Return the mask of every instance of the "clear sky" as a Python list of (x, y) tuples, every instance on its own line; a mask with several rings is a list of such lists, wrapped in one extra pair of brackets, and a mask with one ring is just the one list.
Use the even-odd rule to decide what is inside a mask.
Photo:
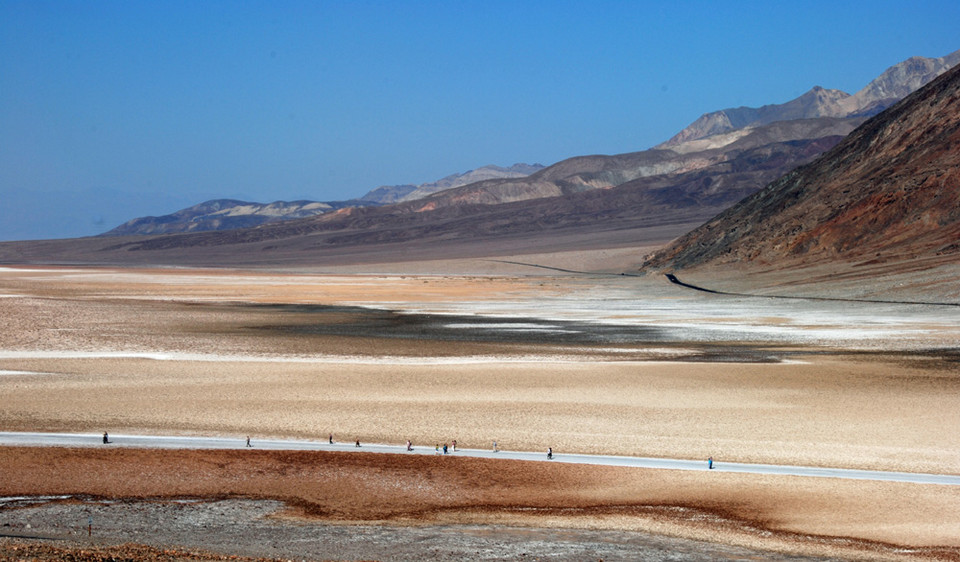
[(426, 182), (488, 164), (553, 163), (573, 155), (631, 153), (661, 143), (706, 111), (789, 101), (815, 85), (855, 92), (888, 67), (914, 55), (940, 57), (960, 48), (960, 1), (655, 2), (413, 1), (138, 1), (0, 0), (0, 240), (96, 235), (137, 216), (165, 214), (213, 198), (234, 198), (263, 202), (300, 199), (337, 200), (359, 197), (376, 186)]

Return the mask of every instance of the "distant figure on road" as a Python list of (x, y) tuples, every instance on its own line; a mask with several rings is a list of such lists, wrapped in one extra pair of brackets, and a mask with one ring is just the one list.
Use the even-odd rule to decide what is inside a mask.
[(713, 467), (713, 460), (712, 456), (708, 458), (708, 469), (712, 469)]
[(413, 451), (412, 442), (409, 440), (407, 440), (407, 451)]
[(445, 443), (443, 446), (443, 453), (444, 455), (448, 454), (448, 444)]
[(329, 435), (329, 444), (333, 444), (334, 443), (333, 438), (333, 436), (331, 432)]
[(103, 442), (104, 444), (108, 444), (109, 443), (108, 434), (107, 432), (104, 432), (103, 437)]
[(440, 450), (438, 442), (435, 446), (435, 452), (438, 456), (440, 454)]
[(246, 439), (246, 447), (252, 447), (250, 439), (250, 436), (247, 436)]
[(553, 458), (553, 456), (552, 447), (548, 447), (548, 449), (547, 456), (548, 460)]
[(359, 439), (360, 438), (357, 438), (355, 443), (355, 447), (359, 448), (361, 445)]
[(493, 452), (498, 452), (499, 450), (497, 441), (493, 441)]
[(453, 452), (456, 452), (457, 450), (457, 441), (454, 439), (452, 442), (452, 448)]

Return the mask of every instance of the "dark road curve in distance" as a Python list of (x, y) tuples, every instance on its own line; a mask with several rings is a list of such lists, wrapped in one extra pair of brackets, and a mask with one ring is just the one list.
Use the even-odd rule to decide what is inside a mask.
[(664, 273), (665, 277), (673, 284), (697, 291), (718, 295), (757, 298), (818, 301), (848, 302), (880, 304), (909, 305), (937, 306), (960, 307), (960, 303), (929, 302), (921, 301), (907, 301), (885, 300), (819, 297), (792, 296), (776, 295), (757, 295), (745, 293), (726, 292), (714, 290), (681, 281), (674, 273)]

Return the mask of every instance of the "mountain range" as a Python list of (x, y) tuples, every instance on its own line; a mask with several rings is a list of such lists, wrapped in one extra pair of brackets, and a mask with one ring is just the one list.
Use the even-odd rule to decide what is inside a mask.
[[(754, 129), (780, 122), (834, 118), (849, 119), (844, 126), (833, 122), (834, 130), (820, 130), (820, 121), (805, 128), (796, 125), (790, 133), (774, 135), (769, 142), (821, 139), (828, 136), (846, 134), (867, 117), (883, 110), (960, 61), (960, 50), (940, 58), (913, 57), (888, 69), (855, 94), (815, 87), (798, 98), (782, 104), (772, 104), (757, 108), (730, 108), (706, 114), (654, 150), (615, 156), (591, 156), (572, 158), (544, 169), (541, 165), (516, 164), (507, 168), (491, 165), (419, 185), (380, 186), (358, 199), (332, 202), (307, 201), (260, 203), (231, 200), (212, 200), (165, 216), (136, 218), (107, 232), (108, 236), (165, 234), (241, 228), (323, 214), (347, 207), (366, 207), (412, 202), (468, 185), (472, 187), (430, 199), (425, 208), (433, 209), (446, 205), (500, 204), (538, 198), (561, 196), (596, 188), (606, 189), (645, 177), (687, 173), (695, 169), (706, 168), (726, 159), (738, 158), (739, 148), (733, 145), (742, 137), (755, 137)], [(724, 155), (717, 151), (729, 146), (732, 154)]]
[(131, 220), (103, 234), (109, 236), (166, 234), (182, 232), (197, 232), (246, 228), (277, 221), (297, 219), (322, 214), (347, 207), (375, 206), (418, 199), (439, 191), (490, 179), (523, 177), (542, 169), (543, 165), (519, 163), (509, 167), (489, 165), (462, 173), (452, 174), (434, 182), (415, 185), (380, 186), (358, 199), (331, 202), (307, 201), (260, 203), (228, 199), (210, 200), (167, 215), (142, 217)]
[[(852, 279), (846, 294), (866, 295), (866, 278), (902, 279), (904, 268), (924, 272), (936, 267), (940, 280), (958, 279), (951, 268), (958, 262), (957, 197), (958, 142), (954, 126), (960, 101), (954, 89), (957, 71), (942, 73), (943, 66), (960, 57), (960, 51), (939, 59), (912, 58), (893, 67), (854, 96), (816, 88), (793, 102), (756, 110), (748, 125), (700, 137), (689, 126), (687, 140), (673, 139), (651, 150), (611, 156), (597, 155), (572, 158), (519, 177), (491, 178), (454, 187), (455, 179), (422, 190), (386, 189), (376, 197), (392, 197), (396, 203), (321, 209), (323, 214), (228, 230), (0, 244), (0, 262), (272, 267), (300, 267), (579, 252), (584, 270), (604, 251), (620, 248), (638, 249), (635, 258), (621, 261), (618, 271), (671, 272), (702, 277), (722, 288), (788, 291), (813, 281), (836, 288), (840, 279)], [(797, 107), (811, 104), (823, 108), (849, 105), (840, 115), (792, 118)], [(868, 116), (905, 89), (939, 73), (941, 77), (887, 110)], [(241, 201), (206, 210), (224, 221)], [(942, 296), (946, 285), (926, 280), (929, 289)], [(786, 119), (762, 123), (781, 108)], [(646, 259), (639, 249), (664, 247)], [(310, 202), (299, 202), (290, 208), (303, 213)], [(907, 284), (916, 290), (920, 281), (910, 278)]]

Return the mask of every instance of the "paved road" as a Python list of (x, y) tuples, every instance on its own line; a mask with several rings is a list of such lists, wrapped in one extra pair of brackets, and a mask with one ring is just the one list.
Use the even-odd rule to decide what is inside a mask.
[[(152, 436), (140, 435), (110, 435), (110, 444), (104, 445), (100, 434), (27, 433), (0, 432), (0, 446), (72, 446), (183, 449), (246, 449), (245, 439), (215, 437)], [(738, 463), (718, 461), (713, 464), (713, 472), (737, 472), (742, 473), (836, 478), (960, 486), (960, 475), (917, 473)], [(437, 455), (433, 446), (415, 446), (412, 452), (399, 445), (364, 444), (358, 449), (354, 443), (345, 443), (297, 440), (270, 440), (252, 439), (252, 448), (264, 450), (299, 450), (350, 451), (403, 454)], [(579, 454), (564, 454), (556, 451), (552, 462), (676, 470), (708, 470), (706, 460), (690, 460)], [(472, 449), (459, 449), (449, 455), (482, 458), (497, 458), (547, 462), (546, 452), (499, 451)]]

